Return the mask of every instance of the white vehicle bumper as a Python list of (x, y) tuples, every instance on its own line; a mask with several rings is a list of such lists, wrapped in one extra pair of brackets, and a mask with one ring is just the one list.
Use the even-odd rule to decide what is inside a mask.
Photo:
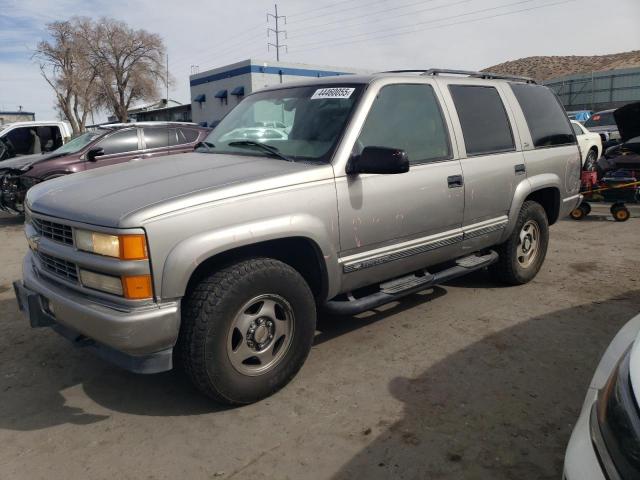
[(637, 315), (620, 330), (609, 345), (602, 358), (595, 372), (584, 401), (581, 413), (572, 433), (565, 455), (564, 471), (563, 475), (566, 480), (607, 480), (595, 450), (590, 429), (590, 418), (592, 409), (597, 397), (598, 390), (604, 386), (616, 365), (624, 353), (634, 341), (640, 332), (640, 315)]

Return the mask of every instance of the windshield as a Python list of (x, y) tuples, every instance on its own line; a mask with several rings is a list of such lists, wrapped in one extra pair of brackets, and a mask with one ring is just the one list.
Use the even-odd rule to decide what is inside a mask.
[(259, 93), (248, 96), (221, 121), (209, 135), (205, 141), (210, 146), (198, 151), (212, 153), (225, 153), (275, 156), (265, 148), (256, 148), (252, 143), (260, 143), (270, 147), (286, 159), (301, 160), (328, 161), (337, 143), (362, 89), (362, 85), (332, 85), (327, 86), (317, 85), (301, 87), (286, 88)]
[(615, 118), (614, 120), (613, 112), (605, 112), (601, 113), (597, 113), (592, 116), (583, 124), (587, 127), (596, 127), (603, 126), (616, 125)]
[(103, 130), (98, 130), (94, 131), (88, 131), (71, 140), (51, 153), (56, 154), (70, 154), (75, 153), (81, 150), (90, 143), (94, 140), (103, 135), (106, 132)]

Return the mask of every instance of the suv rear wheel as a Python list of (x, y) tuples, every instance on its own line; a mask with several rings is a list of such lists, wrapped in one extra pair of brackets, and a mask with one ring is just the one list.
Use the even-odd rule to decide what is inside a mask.
[(204, 393), (218, 402), (229, 404), (248, 404), (269, 396), (287, 384), (302, 366), (310, 350), (315, 332), (316, 312), (314, 297), (303, 277), (289, 265), (270, 258), (255, 258), (233, 264), (205, 278), (193, 288), (184, 301), (183, 323), (178, 348), (186, 372), (196, 386)]
[(491, 268), (498, 279), (506, 284), (517, 285), (527, 283), (535, 277), (542, 265), (546, 256), (549, 235), (548, 220), (545, 211), (541, 205), (534, 201), (526, 201), (521, 208), (514, 230), (508, 240), (497, 248), (500, 260)]

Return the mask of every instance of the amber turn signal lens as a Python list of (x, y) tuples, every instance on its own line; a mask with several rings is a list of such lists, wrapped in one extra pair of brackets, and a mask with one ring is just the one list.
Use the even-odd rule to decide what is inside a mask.
[(139, 234), (141, 235), (123, 235), (119, 236), (120, 258), (124, 260), (140, 260), (148, 258), (145, 235)]
[(124, 297), (128, 299), (147, 299), (152, 297), (152, 292), (151, 275), (139, 275), (137, 276), (126, 276), (122, 278)]

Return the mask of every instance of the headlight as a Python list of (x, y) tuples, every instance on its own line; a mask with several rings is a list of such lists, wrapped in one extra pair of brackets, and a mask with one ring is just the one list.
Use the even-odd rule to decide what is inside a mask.
[(601, 457), (609, 457), (617, 473), (623, 478), (640, 478), (640, 414), (631, 384), (629, 372), (630, 350), (628, 350), (618, 364), (603, 389), (599, 392), (592, 419), (592, 429), (595, 433), (594, 444), (603, 443), (606, 448), (606, 452), (600, 452)]
[(142, 260), (148, 258), (145, 235), (141, 234), (125, 235), (113, 235), (77, 229), (75, 231), (75, 244), (78, 249), (92, 253), (118, 258), (125, 260)]

